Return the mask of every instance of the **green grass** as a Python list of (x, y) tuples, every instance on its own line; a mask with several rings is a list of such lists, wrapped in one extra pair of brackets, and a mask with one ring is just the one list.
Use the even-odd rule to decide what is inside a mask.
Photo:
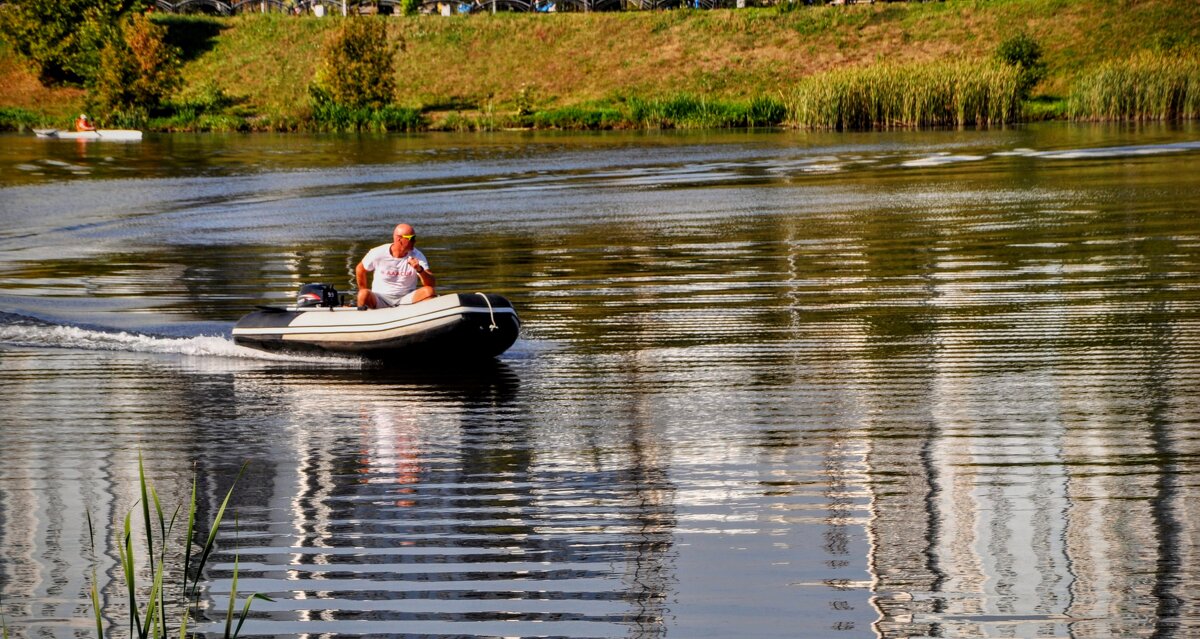
[(530, 114), (522, 124), (533, 128), (544, 129), (596, 130), (619, 128), (625, 125), (626, 119), (622, 111), (613, 107), (589, 106), (571, 106)]
[(629, 119), (635, 127), (651, 129), (664, 128), (678, 128), (683, 129), (770, 126), (776, 126), (784, 120), (786, 109), (782, 102), (766, 96), (759, 96), (748, 102), (710, 99), (702, 95), (682, 93), (666, 97), (647, 99), (632, 96), (628, 101)]
[(780, 126), (786, 115), (786, 108), (780, 100), (765, 96), (746, 101), (709, 99), (691, 93), (678, 93), (658, 98), (627, 97), (585, 105), (546, 109), (525, 114), (498, 113), (488, 107), (478, 114), (453, 113), (434, 123), (433, 128), (440, 130), (465, 131), (485, 131), (516, 128), (589, 130), (618, 129), (661, 129), (740, 128)]
[(1067, 115), (1067, 104), (1065, 99), (1048, 96), (1042, 96), (1023, 102), (1021, 120), (1031, 122), (1065, 119)]
[(350, 107), (343, 105), (326, 102), (314, 104), (311, 119), (306, 127), (329, 132), (392, 132), (415, 131), (425, 128), (424, 118), (418, 110), (404, 107), (388, 106), (378, 109), (367, 107)]
[[(1048, 79), (1034, 91), (1064, 94), (1075, 74), (1114, 56), (1145, 46), (1196, 47), (1200, 4), (1184, 0), (1149, 0), (1119, 9), (1102, 0), (997, 0), (989, 2), (908, 3), (819, 7), (792, 5), (789, 11), (772, 8), (706, 11), (633, 12), (606, 14), (423, 16), (384, 18), (391, 38), (404, 47), (396, 56), (397, 106), (416, 109), (447, 103), (477, 105), (444, 119), (431, 109), (429, 126), (498, 127), (517, 122), (507, 116), (523, 111), (542, 115), (527, 122), (548, 127), (701, 126), (706, 122), (743, 124), (747, 120), (721, 106), (769, 97), (777, 100), (812, 75), (884, 64), (903, 66), (989, 56), (1017, 25), (1044, 46)], [(207, 37), (194, 39), (185, 74), (193, 85), (215, 77), (223, 90), (255, 114), (284, 113), (307, 125), (309, 87), (323, 40), (343, 19), (246, 15), (196, 24)], [(594, 105), (614, 95), (635, 96), (651, 105), (642, 123), (617, 122)], [(688, 106), (678, 95), (693, 96), (705, 104)], [(528, 109), (522, 108), (522, 95), (532, 96)]]
[(1066, 110), (1070, 118), (1078, 120), (1167, 120), (1200, 118), (1200, 58), (1166, 53), (1146, 53), (1130, 59), (1108, 62), (1081, 76), (1068, 95)]

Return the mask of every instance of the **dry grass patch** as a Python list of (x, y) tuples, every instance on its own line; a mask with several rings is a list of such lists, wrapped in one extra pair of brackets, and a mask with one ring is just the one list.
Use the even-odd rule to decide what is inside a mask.
[(69, 87), (58, 87), (48, 88), (41, 85), (36, 76), (11, 50), (7, 44), (0, 40), (0, 106), (20, 108), (43, 113), (54, 119), (70, 119), (82, 106), (87, 93), (82, 89)]

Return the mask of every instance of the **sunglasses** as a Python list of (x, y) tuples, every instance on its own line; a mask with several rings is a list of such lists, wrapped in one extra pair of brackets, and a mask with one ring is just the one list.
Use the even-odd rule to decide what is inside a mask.
[(399, 235), (393, 236), (396, 238), (394, 239), (399, 239), (404, 238), (402, 239), (410, 240), (414, 238), (416, 234), (410, 234), (408, 235)]

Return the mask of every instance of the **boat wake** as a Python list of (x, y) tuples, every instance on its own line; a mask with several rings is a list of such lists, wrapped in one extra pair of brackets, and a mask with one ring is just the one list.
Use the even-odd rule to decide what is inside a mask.
[(1174, 143), (1053, 150), (1041, 151), (1025, 148), (994, 152), (987, 155), (955, 154), (948, 152), (940, 152), (900, 162), (901, 167), (932, 167), (981, 161), (991, 157), (1022, 157), (1054, 160), (1105, 159), (1158, 155), (1165, 154), (1200, 151), (1200, 141)]
[(0, 313), (0, 346), (93, 350), (182, 355), (192, 357), (212, 357), (299, 363), (317, 363), (325, 365), (362, 366), (362, 360), (353, 357), (308, 355), (288, 355), (264, 352), (239, 346), (224, 336), (203, 335), (188, 337), (168, 337), (121, 331), (113, 331), (58, 324), (8, 313)]

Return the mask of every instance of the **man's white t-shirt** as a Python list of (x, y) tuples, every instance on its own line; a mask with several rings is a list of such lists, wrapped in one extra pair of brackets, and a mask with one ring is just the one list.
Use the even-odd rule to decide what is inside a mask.
[(401, 298), (422, 286), (415, 270), (408, 262), (409, 257), (416, 258), (422, 269), (428, 269), (429, 265), (424, 255), (414, 247), (404, 256), (400, 258), (393, 257), (390, 252), (391, 244), (384, 244), (370, 250), (361, 261), (365, 271), (375, 272), (370, 289), (378, 295), (383, 295), (390, 304), (396, 304)]

